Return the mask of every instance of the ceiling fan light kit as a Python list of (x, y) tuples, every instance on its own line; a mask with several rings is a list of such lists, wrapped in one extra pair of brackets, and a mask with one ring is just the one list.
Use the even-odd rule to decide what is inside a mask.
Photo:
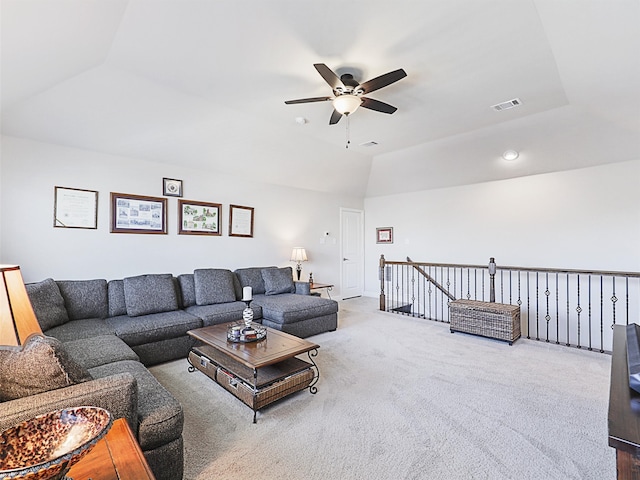
[(356, 111), (362, 103), (362, 99), (356, 95), (348, 94), (343, 94), (333, 99), (333, 106), (336, 111), (343, 115), (349, 115)]

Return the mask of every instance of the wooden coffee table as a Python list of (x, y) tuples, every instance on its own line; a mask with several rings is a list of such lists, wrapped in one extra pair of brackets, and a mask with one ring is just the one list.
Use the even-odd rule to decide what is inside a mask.
[[(190, 372), (200, 370), (254, 410), (253, 422), (256, 423), (256, 412), (262, 408), (295, 392), (308, 388), (313, 395), (317, 392), (316, 384), (319, 378), (319, 369), (314, 361), (319, 345), (283, 332), (267, 327), (267, 335), (265, 339), (247, 343), (236, 343), (227, 340), (228, 323), (192, 330), (187, 333), (199, 342), (189, 354)], [(306, 353), (308, 362), (296, 357)]]

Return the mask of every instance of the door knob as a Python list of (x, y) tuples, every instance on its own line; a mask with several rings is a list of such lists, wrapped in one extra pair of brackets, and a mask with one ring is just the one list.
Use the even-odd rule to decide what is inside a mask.
[(347, 261), (350, 259), (344, 258), (343, 257), (343, 261)]

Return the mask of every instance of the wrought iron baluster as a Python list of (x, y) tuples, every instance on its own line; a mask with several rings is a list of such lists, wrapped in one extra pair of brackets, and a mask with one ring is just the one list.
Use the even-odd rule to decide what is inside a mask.
[(539, 272), (536, 272), (536, 340), (540, 340), (539, 335)]
[(556, 316), (556, 344), (560, 344), (559, 339), (559, 316), (560, 318), (559, 309), (559, 275), (557, 272), (555, 276), (556, 278)]
[(546, 323), (546, 341), (548, 344), (549, 340), (549, 325), (551, 317), (550, 318), (549, 309), (549, 298), (550, 294), (549, 287), (549, 276), (547, 272), (545, 275), (545, 291), (544, 293), (546, 297), (546, 313), (545, 317)]
[(570, 346), (570, 332), (569, 328), (570, 320), (570, 300), (569, 279), (569, 275), (567, 272), (566, 277), (566, 323), (567, 331), (566, 342), (566, 346)]
[(592, 301), (591, 303), (592, 295), (591, 281), (592, 277), (590, 274), (588, 277), (588, 299), (589, 297), (588, 306), (588, 314), (589, 336), (589, 342), (588, 350), (592, 352)]
[(578, 273), (577, 278), (577, 305), (576, 309), (577, 315), (577, 348), (581, 350), (581, 325), (580, 325), (582, 309), (580, 299), (580, 276)]

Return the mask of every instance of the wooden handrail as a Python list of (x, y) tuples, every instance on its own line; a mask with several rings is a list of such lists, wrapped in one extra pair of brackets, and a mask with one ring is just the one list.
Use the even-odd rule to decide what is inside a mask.
[(433, 278), (425, 271), (411, 260), (410, 257), (407, 257), (407, 262), (409, 262), (413, 267), (415, 269), (430, 282), (437, 288), (441, 291), (451, 300), (457, 300), (454, 296), (438, 282)]

